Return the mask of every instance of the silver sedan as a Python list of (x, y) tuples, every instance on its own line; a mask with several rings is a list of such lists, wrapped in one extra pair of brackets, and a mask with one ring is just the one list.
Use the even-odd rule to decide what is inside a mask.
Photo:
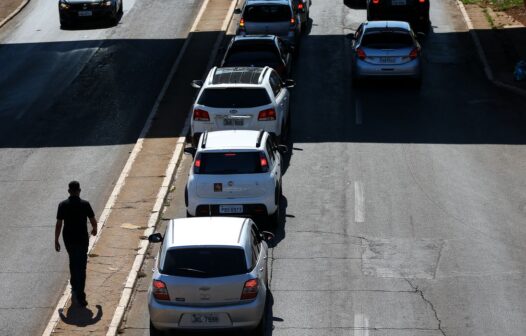
[(422, 78), (421, 51), (421, 47), (415, 35), (410, 26), (407, 22), (397, 21), (373, 21), (362, 23), (357, 30), (353, 38), (352, 59), (352, 75), (354, 87), (362, 79), (376, 77), (407, 77), (412, 79), (419, 86)]

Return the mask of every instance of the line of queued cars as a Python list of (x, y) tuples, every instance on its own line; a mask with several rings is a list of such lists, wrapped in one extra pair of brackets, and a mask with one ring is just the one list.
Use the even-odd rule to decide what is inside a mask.
[(297, 55), (302, 32), (306, 31), (311, 0), (246, 0), (243, 6), (234, 11), (241, 16), (236, 36), (232, 38), (218, 67), (212, 68), (204, 80), (194, 80), (191, 84), (198, 92), (192, 109), (190, 124), (191, 145), (184, 152), (192, 155), (193, 161), (184, 193), (187, 217), (171, 220), (168, 224), (164, 235), (156, 233), (149, 237), (150, 242), (162, 242), (148, 295), (151, 335), (159, 335), (168, 330), (172, 332), (203, 330), (241, 329), (263, 336), (265, 325), (265, 310), (268, 295), (267, 242), (273, 238), (273, 233), (259, 230), (263, 226), (274, 228), (279, 224), (281, 212), (283, 156), (288, 150), (286, 145), (290, 128), (290, 90), (296, 83), (290, 78), (292, 61)]

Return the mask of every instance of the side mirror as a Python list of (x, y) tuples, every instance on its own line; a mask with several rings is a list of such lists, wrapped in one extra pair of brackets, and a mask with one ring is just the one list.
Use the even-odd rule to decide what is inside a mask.
[(148, 237), (148, 241), (152, 243), (158, 243), (163, 241), (163, 235), (162, 237), (161, 233), (154, 233)]
[(267, 231), (262, 231), (261, 234), (262, 239), (266, 241), (270, 241), (270, 240), (274, 239), (275, 235), (271, 232)]
[(184, 149), (184, 153), (192, 155), (192, 157), (194, 157), (196, 153), (196, 148), (194, 147), (187, 147), (185, 148)]
[(234, 10), (234, 14), (241, 14), (242, 12), (243, 11), (239, 8), (237, 8)]
[(194, 80), (191, 82), (191, 86), (194, 88), (199, 89), (203, 86), (203, 80)]
[(295, 81), (292, 79), (289, 79), (285, 80), (285, 85), (287, 88), (291, 88), (295, 87)]
[(278, 152), (284, 155), (285, 154), (288, 152), (288, 147), (284, 145), (278, 145), (277, 148)]

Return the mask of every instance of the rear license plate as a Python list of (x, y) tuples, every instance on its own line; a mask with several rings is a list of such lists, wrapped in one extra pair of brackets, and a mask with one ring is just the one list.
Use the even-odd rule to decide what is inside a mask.
[(78, 14), (79, 17), (85, 17), (92, 16), (92, 11), (79, 11)]
[(201, 325), (206, 325), (215, 324), (219, 323), (219, 316), (216, 314), (209, 313), (211, 314), (192, 314), (191, 318), (192, 318), (191, 322), (192, 324)]
[(226, 118), (223, 120), (224, 126), (242, 126), (244, 125), (244, 121), (245, 120), (241, 119)]
[(243, 205), (220, 205), (219, 208), (219, 212), (222, 214), (238, 214), (243, 213)]
[(391, 0), (391, 4), (394, 6), (403, 6), (407, 4), (406, 1), (407, 0)]
[(395, 58), (393, 57), (380, 57), (380, 63), (389, 64), (391, 64), (395, 62)]

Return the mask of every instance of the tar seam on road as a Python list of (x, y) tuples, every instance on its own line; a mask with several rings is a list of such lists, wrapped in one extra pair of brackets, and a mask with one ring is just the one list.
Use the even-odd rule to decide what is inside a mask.
[(365, 219), (364, 198), (364, 192), (363, 183), (359, 181), (355, 181), (354, 183), (355, 201), (355, 222), (359, 223), (363, 223)]

